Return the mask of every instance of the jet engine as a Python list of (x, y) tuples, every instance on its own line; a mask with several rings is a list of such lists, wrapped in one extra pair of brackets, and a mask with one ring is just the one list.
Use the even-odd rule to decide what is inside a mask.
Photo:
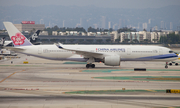
[(111, 55), (113, 56), (108, 56), (104, 57), (104, 63), (105, 65), (114, 66), (119, 66), (120, 64), (120, 56), (118, 55)]

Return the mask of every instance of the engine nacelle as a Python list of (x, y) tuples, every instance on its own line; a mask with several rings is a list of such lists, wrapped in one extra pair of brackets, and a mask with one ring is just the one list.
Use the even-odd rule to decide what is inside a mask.
[(114, 55), (110, 56), (106, 56), (104, 59), (104, 63), (105, 65), (114, 66), (119, 66), (120, 64), (120, 56), (118, 55)]

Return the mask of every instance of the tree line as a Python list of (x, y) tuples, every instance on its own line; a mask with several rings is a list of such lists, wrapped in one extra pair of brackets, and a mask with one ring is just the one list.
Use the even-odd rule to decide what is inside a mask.
[(57, 25), (51, 28), (49, 27), (44, 29), (44, 31), (48, 31), (48, 35), (52, 35), (52, 31), (64, 32), (69, 31), (75, 31), (82, 32), (86, 32), (86, 30), (82, 27), (71, 28), (67, 27), (68, 28), (64, 27), (61, 27), (60, 29)]
[(180, 34), (171, 33), (166, 36), (161, 36), (159, 42), (163, 44), (180, 44)]
[[(51, 35), (52, 35), (52, 31), (64, 32), (68, 31), (72, 31), (85, 32), (85, 33), (88, 32), (112, 32), (113, 30), (112, 28), (108, 29), (98, 28), (89, 27), (87, 30), (87, 31), (82, 27), (71, 28), (67, 27), (68, 28), (64, 27), (61, 27), (60, 29), (57, 25), (51, 28), (46, 28), (43, 30), (48, 31), (48, 34)], [(180, 44), (180, 34), (171, 33), (166, 36), (160, 36), (160, 40), (159, 41), (155, 39), (152, 41), (157, 42), (164, 44)], [(137, 30), (132, 28), (124, 27), (117, 30), (118, 33), (125, 32), (137, 32)], [(138, 42), (138, 40), (134, 40), (130, 43), (151, 43), (150, 40), (145, 39), (145, 40), (142, 41), (144, 42)], [(125, 43), (127, 43), (131, 40), (127, 39), (126, 39), (122, 42)], [(119, 38), (115, 40), (115, 42), (119, 42), (120, 40)]]
[[(58, 27), (57, 25), (55, 26), (50, 28), (50, 27), (44, 29), (44, 31), (48, 31), (48, 34), (51, 35), (52, 35), (52, 31), (64, 32), (68, 31), (72, 31), (85, 32), (85, 33), (88, 32), (111, 32), (114, 30), (112, 28), (108, 29), (98, 28), (94, 28), (90, 26), (87, 30), (82, 27), (68, 28), (70, 27), (65, 28), (67, 27)], [(124, 32), (136, 32), (136, 29), (128, 28), (129, 27), (125, 27), (121, 28), (117, 30), (119, 32), (117, 33)]]

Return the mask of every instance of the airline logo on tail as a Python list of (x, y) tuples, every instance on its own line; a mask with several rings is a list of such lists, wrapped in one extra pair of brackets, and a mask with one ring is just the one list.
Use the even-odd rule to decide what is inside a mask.
[(13, 41), (14, 45), (23, 45), (25, 41), (26, 38), (20, 33), (16, 33), (15, 36), (12, 36), (11, 39)]
[(34, 33), (32, 36), (32, 40), (36, 41), (35, 40), (37, 37), (38, 39), (37, 33)]

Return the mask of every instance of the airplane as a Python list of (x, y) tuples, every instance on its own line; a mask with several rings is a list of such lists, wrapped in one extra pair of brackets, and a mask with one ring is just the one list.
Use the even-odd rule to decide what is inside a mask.
[(12, 44), (13, 46), (12, 41), (5, 41), (3, 45), (4, 46), (12, 46)]
[(38, 37), (41, 30), (37, 30), (35, 33), (30, 36), (28, 40), (32, 43), (34, 44), (32, 45), (40, 45), (41, 42), (37, 42)]
[(2, 39), (1, 37), (0, 43), (0, 47), (3, 47), (5, 42), (5, 37), (3, 37)]
[(72, 61), (87, 62), (86, 67), (87, 68), (95, 68), (95, 64), (92, 63), (97, 62), (102, 62), (106, 65), (111, 66), (120, 66), (120, 62), (123, 61), (152, 61), (165, 62), (165, 68), (168, 68), (168, 63), (169, 61), (173, 61), (179, 58), (180, 54), (176, 55), (171, 49), (159, 46), (155, 46), (149, 45), (151, 46), (143, 45), (145, 46), (137, 45), (62, 45), (61, 43), (57, 44), (49, 45), (33, 45), (16, 27), (10, 22), (3, 22), (9, 35), (11, 40), (13, 41), (14, 47), (10, 48), (10, 49), (20, 53), (37, 57), (46, 59), (55, 60), (65, 60)]
[[(41, 30), (38, 30), (30, 36), (28, 40), (31, 40), (29, 41), (35, 45), (39, 45), (40, 43), (41, 42), (37, 42), (38, 37)], [(0, 46), (12, 46), (12, 44), (13, 46), (12, 41), (5, 41), (5, 37), (3, 37), (0, 41)]]

